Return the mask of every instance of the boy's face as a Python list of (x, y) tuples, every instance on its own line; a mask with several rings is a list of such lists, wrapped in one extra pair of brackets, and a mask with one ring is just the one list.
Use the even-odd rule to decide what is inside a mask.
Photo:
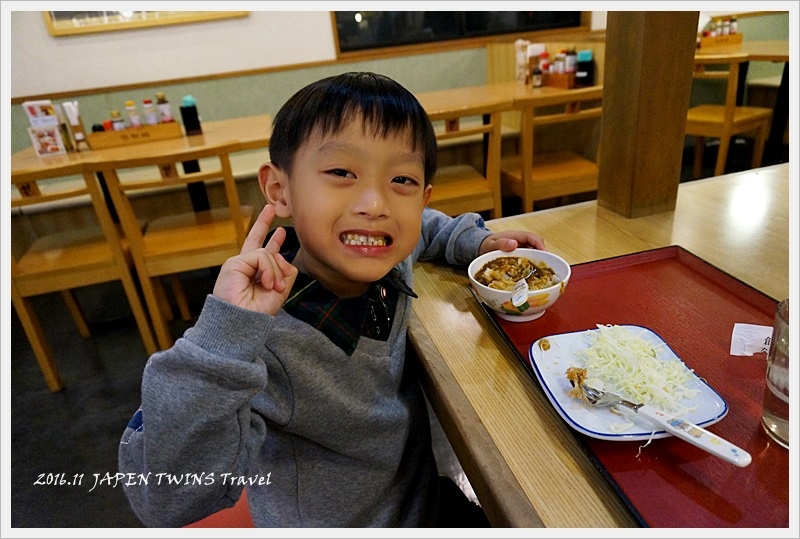
[(423, 210), (430, 196), (431, 186), (425, 187), (423, 155), (418, 151), (413, 151), (408, 134), (390, 135), (385, 138), (374, 135), (370, 125), (363, 129), (360, 120), (349, 124), (337, 134), (321, 137), (317, 131), (302, 145), (295, 157), (291, 178), (270, 163), (260, 169), (259, 180), (268, 201), (276, 206), (276, 214), (281, 217), (291, 217), (302, 247), (294, 262), (299, 269), (315, 278), (336, 294), (343, 297), (359, 295), (365, 291), (368, 284), (381, 278), (414, 250), (420, 235)]

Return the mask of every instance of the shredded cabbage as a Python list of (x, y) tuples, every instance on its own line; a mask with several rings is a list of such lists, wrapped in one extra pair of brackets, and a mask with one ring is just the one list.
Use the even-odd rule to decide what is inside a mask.
[(649, 404), (664, 411), (680, 414), (691, 412), (694, 408), (681, 404), (681, 399), (691, 399), (697, 395), (698, 390), (689, 388), (686, 384), (693, 379), (692, 372), (682, 361), (662, 358), (663, 344), (656, 346), (641, 336), (643, 332), (636, 332), (626, 327), (610, 325), (597, 325), (598, 331), (590, 332), (589, 348), (577, 351), (577, 359), (582, 362), (581, 366), (587, 370), (586, 384), (597, 389), (613, 392), (633, 402)]

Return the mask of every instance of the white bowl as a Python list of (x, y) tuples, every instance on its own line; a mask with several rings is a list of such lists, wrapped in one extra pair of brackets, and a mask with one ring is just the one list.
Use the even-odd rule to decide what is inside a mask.
[[(534, 320), (542, 316), (547, 309), (556, 302), (565, 291), (571, 274), (571, 267), (564, 259), (550, 252), (527, 248), (519, 248), (511, 252), (493, 251), (480, 256), (473, 260), (467, 268), (471, 286), (477, 297), (501, 318), (509, 321), (522, 322)], [(494, 289), (480, 283), (475, 278), (476, 273), (489, 261), (501, 257), (526, 257), (538, 265), (544, 263), (556, 273), (559, 282), (547, 288), (533, 290), (529, 290), (527, 302), (518, 307), (513, 306), (511, 301), (512, 291)]]

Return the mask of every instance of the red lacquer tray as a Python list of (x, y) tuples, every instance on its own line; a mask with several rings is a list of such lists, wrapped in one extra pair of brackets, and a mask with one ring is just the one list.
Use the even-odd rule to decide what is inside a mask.
[(771, 326), (778, 302), (681, 248), (675, 246), (572, 266), (572, 277), (563, 297), (538, 320), (520, 323), (501, 320), (484, 306), (484, 310), (514, 349), (519, 359), (535, 379), (527, 359), (530, 343), (545, 336), (595, 328), (597, 324), (629, 324), (647, 327), (663, 338), (674, 352), (729, 403), (727, 416), (707, 429), (752, 453), (753, 462), (741, 469), (676, 438), (656, 439), (639, 451), (644, 442), (600, 440), (575, 432), (577, 438), (643, 526), (658, 527), (789, 527), (789, 452), (772, 441), (763, 431), (760, 420), (765, 379), (765, 356), (730, 356), (731, 335), (735, 322)]

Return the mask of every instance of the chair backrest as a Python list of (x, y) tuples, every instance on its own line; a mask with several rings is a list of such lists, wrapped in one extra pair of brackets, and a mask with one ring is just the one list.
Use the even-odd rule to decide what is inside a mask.
[(694, 60), (693, 79), (700, 80), (719, 80), (725, 82), (725, 96), (724, 100), (725, 112), (725, 124), (733, 121), (735, 109), (737, 105), (737, 98), (739, 74), (741, 64), (748, 61), (748, 55), (741, 53), (731, 54), (702, 54), (696, 55)]
[[(50, 390), (59, 391), (63, 386), (56, 359), (46, 339), (45, 333), (29, 297), (60, 291), (82, 337), (90, 337), (88, 325), (72, 289), (114, 281), (121, 282), (148, 355), (156, 352), (156, 344), (130, 269), (127, 252), (97, 180), (92, 174), (82, 174), (83, 166), (66, 158), (67, 164), (59, 165), (57, 160), (34, 170), (16, 170), (10, 175), (13, 187), (11, 205), (18, 213), (12, 221), (11, 292), (13, 304)], [(53, 204), (59, 204), (58, 211), (39, 211), (35, 206), (51, 209)], [(92, 210), (86, 211), (87, 200)]]
[(560, 92), (533, 94), (528, 98), (523, 97), (519, 101), (521, 116), (519, 151), (503, 158), (501, 176), (504, 190), (521, 198), (523, 211), (532, 211), (534, 201), (585, 193), (597, 189), (599, 147), (603, 89), (602, 85)]
[[(82, 173), (82, 164), (74, 163), (52, 169), (48, 168), (33, 170), (12, 171), (11, 179), (14, 190), (11, 199), (11, 207), (23, 213), (29, 211), (29, 219), (33, 219), (37, 211), (42, 215), (54, 215), (39, 210), (55, 203), (64, 206), (80, 207), (88, 202), (93, 211), (77, 211), (67, 216), (62, 232), (48, 235), (61, 238), (52, 242), (54, 247), (61, 243), (75, 247), (72, 249), (59, 249), (57, 257), (47, 250), (48, 242), (40, 241), (40, 251), (26, 253), (26, 261), (21, 267), (18, 263), (19, 255), (40, 236), (31, 226), (27, 231), (28, 241), (20, 241), (29, 244), (24, 247), (12, 241), (12, 276), (25, 280), (29, 275), (42, 274), (49, 266), (54, 273), (47, 282), (29, 286), (22, 283), (21, 292), (26, 296), (85, 285), (89, 276), (83, 277), (65, 272), (64, 268), (78, 268), (93, 264), (91, 260), (81, 259), (91, 253), (111, 263), (112, 259), (121, 267), (126, 264), (119, 233), (96, 179), (92, 176), (85, 177)], [(82, 235), (86, 229), (91, 231), (93, 239), (89, 241), (82, 241)], [(26, 235), (25, 231), (18, 228), (14, 235), (14, 240), (19, 240)], [(81, 244), (90, 246), (85, 251), (79, 248)], [(68, 284), (75, 280), (74, 287)], [(68, 258), (74, 254), (74, 259)]]
[[(242, 148), (239, 142), (232, 142), (184, 148), (176, 152), (174, 148), (143, 157), (113, 159), (90, 165), (85, 174), (98, 172), (102, 174), (126, 236), (155, 332), (161, 349), (169, 348), (174, 341), (165, 311), (165, 298), (160, 278), (186, 272), (221, 266), (227, 259), (239, 253), (253, 218), (253, 206), (240, 204), (235, 179), (232, 173), (229, 154)], [(195, 206), (190, 187), (207, 188), (208, 207), (199, 208)], [(143, 230), (139, 224), (140, 220), (147, 223)], [(218, 187), (220, 182), (223, 188), (220, 196)], [(176, 291), (176, 302), (182, 303)], [(180, 310), (189, 312), (187, 307)]]
[[(590, 88), (571, 90), (568, 95), (563, 95), (548, 101), (543, 100), (537, 103), (534, 107), (527, 109), (532, 116), (529, 124), (533, 127), (534, 133), (530, 133), (535, 145), (535, 133), (541, 126), (560, 125), (576, 122), (581, 122), (602, 117), (602, 87), (590, 87)], [(594, 160), (598, 154), (595, 150)], [(567, 138), (573, 136), (568, 134)]]
[(501, 111), (488, 108), (484, 110), (467, 110), (460, 112), (433, 113), (429, 115), (434, 127), (440, 150), (439, 166), (433, 181), (434, 191), (429, 205), (451, 215), (455, 215), (468, 211), (477, 212), (488, 211), (491, 218), (502, 217), (502, 196), (500, 182), (501, 136)]
[[(230, 243), (237, 249), (243, 243), (247, 230), (230, 162), (230, 153), (239, 149), (237, 142), (193, 149), (188, 147), (184, 152), (110, 160), (90, 166), (86, 174), (100, 172), (107, 184), (110, 195), (135, 258), (146, 251), (142, 230), (138, 224), (142, 219), (148, 222), (147, 232), (151, 231), (153, 220), (157, 218), (168, 219), (179, 214), (195, 213), (189, 204), (180, 207), (154, 208), (162, 205), (141, 202), (140, 196), (149, 195), (148, 201), (158, 201), (159, 191), (175, 193), (192, 185), (202, 182), (207, 186), (221, 181), (224, 193), (223, 200), (218, 205), (226, 211), (227, 220), (233, 228), (235, 236)], [(180, 162), (201, 161), (203, 170), (188, 173), (181, 170)], [(198, 225), (202, 224), (205, 212), (196, 212)], [(175, 268), (178, 273), (182, 268)]]

